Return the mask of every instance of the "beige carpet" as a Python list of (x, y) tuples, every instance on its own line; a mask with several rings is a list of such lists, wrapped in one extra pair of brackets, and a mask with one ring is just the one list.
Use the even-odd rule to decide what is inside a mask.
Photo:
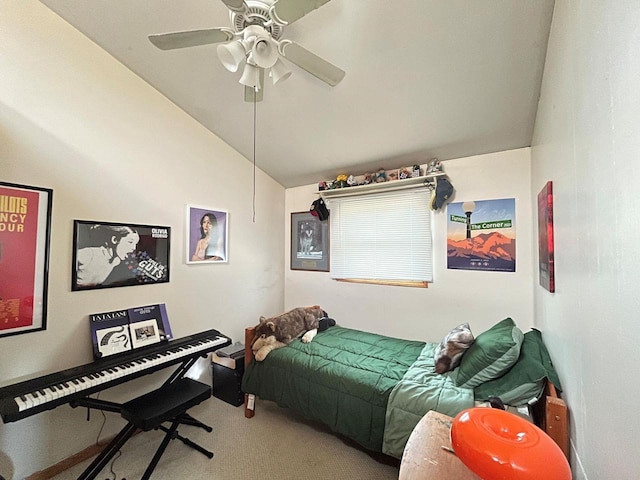
[[(398, 479), (399, 461), (386, 456), (365, 451), (345, 438), (332, 433), (324, 426), (314, 422), (309, 422), (287, 409), (283, 409), (271, 402), (257, 401), (256, 417), (249, 419), (244, 418), (243, 407), (234, 407), (213, 397), (188, 412), (198, 419), (214, 428), (210, 434), (200, 428), (181, 426), (180, 433), (215, 453), (211, 460), (176, 439), (170, 443), (152, 476), (153, 480), (199, 479), (240, 480), (250, 479), (307, 480), (350, 479), (359, 480)], [(113, 465), (116, 480), (132, 480), (141, 478), (164, 434), (158, 430), (137, 434), (127, 442)], [(91, 462), (87, 461), (56, 476), (55, 480), (76, 479)], [(115, 479), (109, 464), (98, 476), (98, 480)], [(107, 413), (109, 420), (116, 414)]]

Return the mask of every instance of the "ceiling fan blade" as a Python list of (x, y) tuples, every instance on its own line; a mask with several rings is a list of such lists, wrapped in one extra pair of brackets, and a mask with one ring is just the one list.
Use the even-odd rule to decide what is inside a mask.
[(276, 22), (284, 25), (291, 24), (314, 10), (329, 2), (331, 0), (277, 0), (273, 6), (271, 12), (272, 16)]
[(281, 41), (282, 54), (285, 58), (319, 79), (332, 86), (337, 85), (344, 77), (346, 73), (336, 66), (319, 57), (298, 44), (289, 40)]
[(230, 41), (234, 36), (232, 29), (220, 27), (222, 28), (205, 29), (161, 34), (148, 35), (148, 38), (153, 45), (162, 50), (169, 50), (204, 45)]
[(244, 13), (247, 9), (246, 5), (244, 0), (222, 0), (223, 3), (232, 11), (236, 13)]

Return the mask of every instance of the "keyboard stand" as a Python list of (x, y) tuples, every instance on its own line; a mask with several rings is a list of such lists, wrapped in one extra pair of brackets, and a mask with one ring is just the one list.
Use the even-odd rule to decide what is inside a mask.
[[(211, 397), (211, 390), (209, 386), (186, 377), (183, 377), (121, 405), (100, 400), (87, 398), (78, 401), (77, 405), (112, 411), (119, 411), (122, 417), (128, 420), (127, 424), (83, 473), (77, 480), (85, 480), (94, 479), (128, 440), (136, 430), (148, 431), (154, 429), (160, 429), (166, 433), (162, 441), (144, 474), (141, 480), (148, 480), (153, 472), (170, 441), (177, 438), (190, 447), (195, 449), (211, 459), (214, 454), (206, 449), (178, 433), (179, 424), (200, 427), (211, 433), (212, 428), (190, 416), (186, 410)], [(170, 423), (169, 428), (161, 424)]]

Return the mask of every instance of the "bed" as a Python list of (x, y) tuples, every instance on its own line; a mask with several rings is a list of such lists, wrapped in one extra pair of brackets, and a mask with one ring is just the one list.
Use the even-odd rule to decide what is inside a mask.
[(255, 397), (276, 402), (279, 406), (289, 408), (309, 419), (324, 423), (334, 431), (347, 437), (369, 450), (401, 458), (406, 443), (414, 427), (428, 411), (433, 410), (451, 416), (490, 398), (499, 397), (508, 406), (534, 405), (532, 412), (535, 422), (553, 437), (567, 455), (568, 451), (567, 422), (567, 409), (557, 392), (559, 382), (539, 332), (534, 329), (524, 335), (511, 319), (507, 318), (476, 337), (462, 356), (458, 366), (442, 374), (435, 372), (434, 353), (439, 344), (394, 338), (348, 328), (338, 325), (321, 332), (308, 345), (296, 339), (288, 346), (272, 351), (262, 363), (253, 360), (251, 348), (254, 326), (245, 330), (245, 371), (241, 386), (245, 394), (245, 415), (250, 418), (255, 414)]

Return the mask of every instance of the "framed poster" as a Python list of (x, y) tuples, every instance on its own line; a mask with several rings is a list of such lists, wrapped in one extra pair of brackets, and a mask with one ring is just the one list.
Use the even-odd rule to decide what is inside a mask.
[(0, 336), (13, 335), (46, 329), (49, 247), (51, 224), (52, 190), (43, 188), (0, 182)]
[(170, 227), (119, 223), (74, 220), (72, 278), (72, 291), (152, 284), (169, 282)]
[(550, 292), (555, 292), (554, 252), (553, 212), (553, 205), (552, 182), (548, 181), (538, 195), (538, 230), (539, 252), (539, 284)]
[(323, 222), (308, 212), (291, 213), (291, 260), (290, 269), (295, 270), (322, 271), (329, 272), (329, 226), (327, 221)]
[(203, 263), (228, 263), (228, 212), (204, 207), (187, 205), (187, 214), (186, 212), (187, 225), (186, 229), (187, 235), (186, 244), (187, 248), (186, 253), (186, 263), (190, 264)]
[(447, 269), (516, 272), (515, 197), (506, 199), (486, 200), (451, 203), (447, 205)]

